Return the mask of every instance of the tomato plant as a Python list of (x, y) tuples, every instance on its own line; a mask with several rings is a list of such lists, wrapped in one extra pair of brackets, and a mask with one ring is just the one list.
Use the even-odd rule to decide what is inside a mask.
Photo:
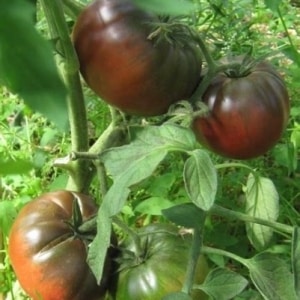
[(283, 80), (274, 68), (269, 64), (265, 62), (259, 62), (251, 67), (242, 77), (232, 77), (224, 72), (216, 75), (203, 95), (203, 101), (207, 104), (209, 111), (208, 115), (195, 117), (192, 126), (198, 141), (215, 152), (226, 157), (240, 159), (247, 159), (256, 157), (263, 154), (278, 142), (287, 124), (289, 115), (289, 97)]
[[(72, 219), (73, 204), (77, 200), (81, 211), (83, 220), (85, 220), (97, 212), (97, 207), (91, 198), (82, 194), (62, 190), (44, 194), (24, 206), (17, 217), (11, 229), (9, 240), (9, 254), (12, 265), (20, 284), (32, 299), (57, 300), (101, 299), (105, 291), (107, 278), (103, 278), (100, 287), (97, 283), (86, 261), (87, 255), (87, 243), (71, 225)], [(107, 259), (106, 269), (109, 269), (109, 262)]]
[[(119, 259), (120, 265), (116, 280), (111, 280), (117, 285), (113, 287), (113, 298), (117, 300), (138, 300), (143, 299), (160, 300), (164, 296), (169, 293), (181, 290), (184, 282), (191, 242), (191, 234), (180, 235), (178, 228), (175, 225), (155, 223), (142, 228), (138, 231), (139, 243), (129, 238), (123, 246), (124, 248)], [(198, 284), (202, 283), (208, 272), (208, 267), (205, 259), (202, 255), (198, 261), (196, 276), (194, 282)], [(192, 293), (193, 299), (202, 300), (208, 297), (198, 290)]]
[[(298, 137), (299, 109), (296, 105), (299, 92), (300, 57), (298, 49), (299, 11), (283, 1), (227, 1), (183, 0), (161, 1), (159, 6), (157, 0), (97, 0), (85, 8), (77, 21), (80, 12), (90, 0), (17, 0), (0, 3), (0, 83), (0, 151), (2, 155), (0, 164), (0, 299), (107, 299), (161, 299), (165, 300), (208, 299), (205, 293), (212, 299), (300, 299), (300, 251), (298, 161), (299, 141)], [(255, 56), (267, 57), (271, 49), (277, 52), (272, 57), (286, 77), (292, 105), (289, 130), (275, 150), (257, 160), (238, 163), (210, 156), (206, 150), (200, 149), (192, 129), (185, 126), (194, 117), (193, 128), (200, 142), (220, 154), (236, 158), (250, 158), (262, 153), (278, 140), (287, 121), (289, 110), (288, 98), (282, 79), (268, 64), (260, 63), (235, 74), (229, 72), (236, 63), (220, 65), (213, 59), (232, 53), (242, 55), (252, 45)], [(113, 225), (130, 235), (117, 249), (119, 256), (112, 261), (110, 250)], [(42, 188), (70, 190), (43, 195), (25, 206), (11, 229), (11, 225), (21, 207)], [(147, 119), (143, 117), (164, 114), (170, 105), (180, 99), (190, 100), (174, 107), (171, 115)], [(134, 235), (131, 228), (155, 222), (171, 222), (182, 228), (155, 224), (139, 229)], [(193, 105), (203, 97), (208, 110), (192, 113)], [(79, 193), (98, 195), (100, 208)], [(103, 128), (104, 110), (110, 112), (110, 124)], [(211, 270), (206, 277), (207, 268), (203, 255), (210, 259)], [(142, 117), (126, 118), (119, 110)], [(201, 57), (208, 72), (201, 74)], [(79, 68), (84, 79), (91, 89), (81, 83)], [(28, 295), (15, 283), (18, 278)], [(224, 145), (235, 153), (220, 151)], [(14, 272), (6, 255), (9, 251)], [(97, 227), (90, 231), (86, 226), (91, 224)], [(212, 128), (212, 135), (203, 134)], [(165, 12), (173, 17), (161, 17)], [(110, 110), (107, 103), (117, 108)], [(48, 120), (35, 113), (41, 112)]]
[(88, 85), (102, 98), (110, 104), (127, 113), (145, 116), (159, 115), (165, 113), (173, 102), (190, 97), (200, 80), (201, 60), (199, 49), (182, 26), (173, 26), (161, 22), (157, 16), (143, 11), (137, 7), (129, 0), (122, 1), (118, 0), (107, 1), (103, 0), (98, 0), (87, 6), (79, 17), (74, 27), (73, 38), (76, 51), (79, 59), (81, 72)]

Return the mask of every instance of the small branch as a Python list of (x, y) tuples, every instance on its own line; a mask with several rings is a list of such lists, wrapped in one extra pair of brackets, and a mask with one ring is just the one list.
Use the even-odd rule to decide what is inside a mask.
[(133, 240), (136, 250), (137, 257), (141, 257), (143, 254), (143, 249), (142, 249), (140, 236), (119, 218), (117, 216), (113, 216), (112, 218), (112, 222), (120, 228)]
[(220, 216), (230, 219), (234, 219), (250, 223), (254, 223), (267, 226), (273, 228), (273, 229), (283, 233), (293, 234), (293, 227), (291, 226), (276, 222), (258, 218), (250, 216), (246, 214), (230, 210), (220, 206), (216, 205), (214, 205), (211, 210), (211, 213)]
[(247, 261), (246, 259), (239, 256), (231, 252), (206, 246), (203, 246), (202, 249), (202, 253), (207, 254), (211, 254), (223, 256), (227, 257), (239, 262), (240, 263), (246, 266), (247, 266)]

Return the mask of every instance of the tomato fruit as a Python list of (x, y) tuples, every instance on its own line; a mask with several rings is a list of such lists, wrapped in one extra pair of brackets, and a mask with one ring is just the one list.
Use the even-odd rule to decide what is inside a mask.
[[(118, 272), (115, 279), (112, 280), (116, 286), (111, 287), (113, 300), (161, 300), (163, 296), (173, 292), (181, 291), (185, 276), (191, 243), (191, 234), (180, 235), (177, 227), (169, 224), (152, 224), (142, 228), (138, 232), (140, 243), (140, 250), (131, 239), (127, 240), (123, 246), (125, 250), (122, 251), (118, 261), (120, 263)], [(208, 272), (208, 267), (205, 259), (202, 255), (198, 261), (195, 279), (195, 283), (199, 284), (203, 282)], [(208, 298), (204, 293), (199, 290), (193, 290), (192, 298), (196, 300), (203, 300)]]
[(197, 86), (200, 79), (201, 67), (201, 58), (199, 49), (189, 36), (182, 38), (181, 34), (174, 30), (174, 34), (167, 38), (156, 38), (154, 32), (157, 28), (156, 24), (160, 21), (156, 15), (141, 10), (130, 0), (96, 0), (84, 9), (76, 22), (73, 32), (73, 40), (80, 64), (80, 71), (88, 86), (106, 102), (129, 114), (144, 116), (153, 116), (165, 113), (171, 104), (179, 100), (189, 98)]
[(277, 143), (281, 136), (288, 122), (290, 105), (288, 93), (282, 78), (273, 67), (273, 66), (266, 62), (260, 62), (252, 66), (252, 67), (246, 75), (242, 77), (232, 78), (224, 73), (217, 74), (208, 87), (203, 96), (203, 101), (207, 104), (209, 111), (207, 115), (195, 117), (192, 123), (192, 128), (198, 141), (205, 146), (216, 153), (229, 158), (240, 159), (248, 159), (257, 157), (265, 153)]
[[(93, 200), (88, 196), (73, 192), (63, 190), (44, 194), (28, 203), (22, 208), (15, 221), (11, 229), (9, 239), (9, 256), (16, 275), (21, 285), (31, 298), (35, 300), (41, 299), (46, 300), (68, 300), (101, 299), (106, 290), (107, 277), (102, 278), (101, 284), (97, 285), (95, 278), (90, 269), (86, 261), (87, 255), (87, 244), (85, 240), (75, 233), (69, 224), (72, 219), (72, 211), (75, 200), (77, 200), (82, 214), (83, 221), (97, 212), (97, 208)], [(107, 257), (106, 268), (107, 273), (111, 265)]]

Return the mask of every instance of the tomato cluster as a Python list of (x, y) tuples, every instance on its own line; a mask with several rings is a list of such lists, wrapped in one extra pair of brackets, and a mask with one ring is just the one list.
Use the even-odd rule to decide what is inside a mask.
[[(188, 100), (201, 82), (201, 57), (199, 47), (188, 30), (163, 22), (155, 15), (141, 10), (130, 0), (97, 0), (85, 8), (74, 26), (73, 41), (79, 60), (81, 73), (87, 84), (105, 101), (126, 113), (143, 116), (153, 116), (166, 113), (171, 105), (180, 100)], [(276, 144), (287, 124), (289, 113), (289, 99), (283, 80), (273, 67), (264, 61), (254, 65), (244, 74), (232, 77), (225, 72), (219, 73), (212, 80), (201, 99), (208, 107), (209, 113), (205, 116), (197, 116), (192, 123), (192, 128), (198, 141), (211, 150), (226, 157), (238, 159), (248, 159), (262, 155)]]
[[(165, 294), (180, 290), (183, 284), (191, 243), (191, 235), (180, 236), (177, 226), (164, 224), (154, 224), (141, 229), (138, 234), (141, 246), (137, 248), (131, 239), (122, 244), (120, 253), (108, 250), (104, 269), (104, 273), (99, 286), (86, 261), (88, 242), (84, 233), (80, 232), (74, 223), (74, 204), (78, 204), (83, 222), (96, 213), (97, 208), (93, 200), (88, 196), (73, 192), (63, 190), (44, 194), (25, 205), (17, 217), (11, 229), (9, 240), (9, 256), (16, 275), (22, 287), (33, 300), (83, 300), (87, 299), (96, 300), (104, 299), (108, 289), (114, 300), (159, 300)], [(198, 262), (195, 280), (197, 284), (202, 283), (209, 270), (205, 258), (201, 257)], [(200, 291), (196, 291), (192, 294), (193, 299), (203, 300), (208, 298)], [(112, 260), (119, 262), (117, 267), (112, 267)], [(116, 239), (112, 235), (112, 242)], [(116, 250), (116, 245), (112, 248)]]
[[(117, 257), (112, 257), (112, 252), (108, 251), (104, 268), (104, 274), (99, 286), (86, 260), (91, 234), (80, 231), (80, 224), (97, 213), (97, 206), (91, 198), (79, 193), (63, 190), (44, 194), (25, 205), (12, 226), (9, 239), (9, 254), (13, 268), (21, 285), (32, 299), (57, 300), (102, 300), (108, 291), (114, 300), (157, 300), (169, 293), (180, 291), (184, 281), (191, 243), (191, 235), (180, 236), (177, 226), (163, 224), (152, 224), (138, 230), (138, 245), (136, 239), (129, 239), (122, 243)], [(201, 60), (200, 49), (186, 28), (178, 24), (164, 23), (155, 15), (140, 9), (130, 0), (96, 0), (84, 9), (74, 26), (73, 37), (74, 46), (78, 56), (81, 73), (86, 82), (104, 101), (126, 113), (143, 116), (154, 116), (166, 113), (172, 104), (183, 99), (189, 100), (201, 82)], [(207, 108), (206, 114), (195, 114), (191, 127), (200, 143), (218, 154), (234, 159), (249, 159), (263, 154), (278, 142), (288, 121), (290, 108), (288, 94), (282, 78), (272, 66), (265, 62), (258, 62), (247, 68), (247, 72), (233, 76), (225, 72), (217, 73), (201, 96)], [(202, 283), (207, 273), (208, 268), (204, 258), (200, 256), (196, 270), (195, 284)], [(192, 299), (203, 300), (208, 297), (197, 289), (191, 294)], [(113, 261), (118, 261), (118, 270), (113, 269)]]

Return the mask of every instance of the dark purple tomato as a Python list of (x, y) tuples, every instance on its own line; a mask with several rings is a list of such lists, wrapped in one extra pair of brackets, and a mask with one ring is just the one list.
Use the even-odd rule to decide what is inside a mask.
[(278, 142), (288, 122), (290, 106), (288, 93), (282, 77), (278, 73), (268, 62), (260, 62), (252, 67), (247, 75), (242, 77), (232, 78), (224, 73), (220, 73), (213, 79), (203, 96), (203, 101), (207, 104), (209, 111), (208, 115), (196, 117), (192, 123), (192, 128), (199, 142), (214, 152), (223, 156), (236, 159), (249, 159), (257, 157), (264, 154)]
[[(108, 275), (103, 277), (100, 286), (97, 285), (95, 278), (90, 269), (86, 261), (87, 257), (87, 243), (83, 238), (76, 234), (70, 225), (72, 218), (72, 211), (75, 200), (77, 200), (79, 205), (83, 220), (85, 220), (97, 212), (97, 207), (92, 199), (88, 196), (73, 192), (62, 190), (63, 191), (52, 192), (44, 194), (25, 205), (18, 215), (11, 229), (9, 240), (9, 256), (16, 275), (22, 287), (31, 298), (35, 300), (81, 300), (85, 299), (94, 300), (101, 300), (106, 291), (106, 287)], [(106, 267), (105, 267), (107, 273), (111, 264), (107, 257)]]
[(80, 71), (88, 86), (106, 102), (126, 113), (143, 116), (153, 116), (166, 113), (170, 105), (176, 101), (189, 98), (199, 83), (201, 70), (201, 57), (199, 48), (187, 33), (184, 39), (178, 32), (183, 33), (179, 26), (173, 33), (168, 33), (168, 38), (162, 37), (163, 33), (153, 34), (157, 27), (158, 22), (161, 22), (156, 15), (144, 11), (139, 8), (130, 0), (96, 0), (84, 9), (74, 26), (73, 35), (73, 40), (80, 64)]

